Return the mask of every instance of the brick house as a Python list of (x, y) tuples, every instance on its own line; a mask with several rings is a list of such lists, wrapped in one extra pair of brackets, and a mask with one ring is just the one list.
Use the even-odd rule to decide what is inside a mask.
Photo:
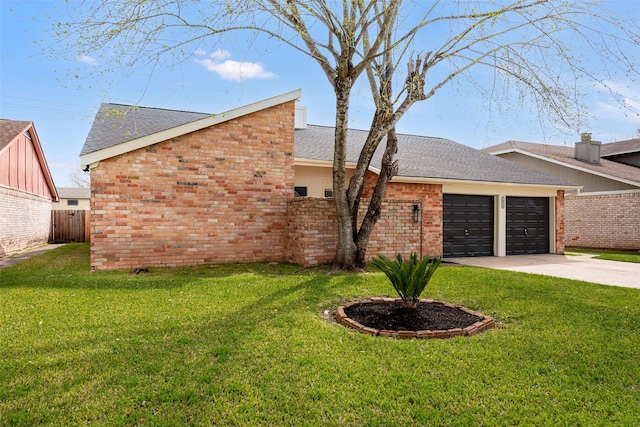
[(47, 243), (50, 231), (52, 202), (57, 201), (58, 196), (33, 122), (0, 119), (0, 258), (39, 246)]
[(486, 152), (539, 170), (550, 175), (579, 184), (583, 187), (580, 193), (565, 199), (565, 244), (571, 247), (604, 248), (626, 250), (640, 250), (640, 139), (636, 139), (604, 144), (591, 140), (590, 135), (584, 134), (582, 140), (573, 147), (540, 144), (516, 141), (510, 141), (486, 148)]
[[(301, 91), (294, 91), (220, 114), (209, 114), (108, 104), (102, 105), (81, 152), (81, 162), (91, 170), (91, 264), (94, 269), (132, 268), (144, 266), (176, 266), (220, 262), (291, 261), (308, 266), (332, 261), (336, 243), (331, 178), (333, 128), (305, 124), (305, 110), (295, 107)], [(452, 256), (499, 255), (539, 252), (563, 253), (564, 191), (577, 191), (579, 187), (445, 139), (400, 135), (399, 150), (400, 173), (388, 187), (381, 217), (369, 244), (368, 253), (384, 252), (391, 255), (396, 252)], [(352, 130), (349, 134), (349, 167), (351, 171), (367, 132)], [(369, 173), (374, 176), (378, 170), (372, 165)], [(377, 157), (371, 165), (380, 164)]]

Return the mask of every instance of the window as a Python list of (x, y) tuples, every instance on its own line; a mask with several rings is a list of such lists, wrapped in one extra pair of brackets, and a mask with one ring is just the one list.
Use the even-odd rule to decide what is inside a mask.
[(79, 205), (79, 201), (78, 200), (70, 199), (68, 200), (67, 201), (67, 205), (70, 206), (77, 206)]
[(328, 198), (332, 198), (333, 196), (333, 190), (331, 189), (325, 189), (324, 192), (324, 197)]
[(306, 197), (307, 195), (307, 187), (294, 187), (295, 195), (295, 197)]

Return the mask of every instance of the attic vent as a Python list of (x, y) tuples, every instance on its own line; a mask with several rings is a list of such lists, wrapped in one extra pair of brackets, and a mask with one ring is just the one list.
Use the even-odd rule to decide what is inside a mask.
[(582, 133), (581, 136), (581, 141), (575, 144), (575, 152), (574, 157), (578, 160), (596, 164), (600, 164), (600, 156), (601, 142), (597, 141), (593, 141), (591, 138), (591, 133)]

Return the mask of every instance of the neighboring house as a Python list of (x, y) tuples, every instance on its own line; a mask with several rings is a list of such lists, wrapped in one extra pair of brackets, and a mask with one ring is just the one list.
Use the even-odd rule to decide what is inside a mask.
[(90, 198), (91, 192), (90, 188), (60, 187), (57, 188), (59, 199), (60, 200), (52, 205), (52, 210), (90, 210)]
[(584, 247), (635, 250), (640, 250), (640, 139), (604, 144), (591, 140), (590, 135), (584, 134), (582, 140), (573, 147), (549, 145), (516, 141), (511, 141), (486, 148), (485, 152), (531, 167), (558, 178), (579, 184), (583, 187), (579, 195), (565, 198), (565, 245), (572, 247)]
[(604, 144), (601, 149), (601, 157), (615, 162), (637, 167), (640, 168), (640, 138)]
[[(177, 266), (219, 262), (290, 261), (309, 266), (331, 261), (335, 252), (336, 238), (331, 179), (334, 128), (305, 125), (305, 110), (295, 107), (301, 91), (295, 91), (220, 114), (210, 114), (108, 104), (102, 104), (81, 153), (81, 164), (91, 169), (91, 264), (94, 269), (135, 268), (146, 266)], [(422, 255), (469, 256), (564, 252), (564, 191), (577, 192), (580, 187), (445, 139), (399, 135), (399, 175), (388, 185), (381, 217), (368, 245), (370, 255), (417, 252)], [(351, 172), (367, 132), (351, 130), (348, 136), (349, 149), (348, 168)], [(378, 171), (379, 159), (375, 158), (369, 172), (371, 179)], [(364, 197), (369, 197), (373, 183), (369, 178)]]
[(0, 258), (35, 247), (46, 244), (50, 233), (52, 201), (56, 201), (58, 196), (33, 122), (0, 119)]

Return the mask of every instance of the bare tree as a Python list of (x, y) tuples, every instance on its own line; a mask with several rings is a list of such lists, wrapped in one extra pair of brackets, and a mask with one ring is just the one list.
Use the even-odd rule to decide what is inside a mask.
[[(76, 55), (101, 51), (128, 70), (155, 64), (163, 56), (183, 61), (198, 46), (206, 42), (217, 43), (230, 32), (249, 31), (275, 38), (314, 59), (322, 70), (335, 93), (335, 133), (333, 184), (337, 217), (338, 242), (334, 267), (341, 269), (359, 269), (365, 265), (367, 242), (380, 213), (382, 199), (387, 183), (397, 172), (395, 126), (414, 103), (429, 99), (441, 88), (460, 78), (474, 79), (477, 70), (492, 69), (493, 87), (499, 83), (516, 88), (521, 96), (533, 102), (540, 114), (556, 124), (578, 130), (584, 113), (578, 81), (598, 82), (621, 102), (622, 97), (609, 82), (616, 72), (638, 75), (633, 54), (639, 44), (638, 19), (617, 17), (594, 1), (507, 0), (457, 1), (347, 0), (257, 0), (194, 2), (183, 0), (152, 0), (144, 1), (106, 0), (84, 3), (76, 14), (81, 20), (60, 27), (59, 36), (70, 41)], [(369, 134), (350, 182), (346, 180), (346, 138), (352, 89), (361, 78), (368, 82), (375, 107)], [(364, 218), (360, 221), (358, 212), (367, 172), (374, 153), (386, 141), (382, 167)], [(491, 90), (479, 83), (477, 88), (491, 98)]]
[(90, 177), (89, 173), (83, 170), (81, 165), (77, 165), (77, 168), (72, 171), (69, 175), (70, 180), (76, 187), (83, 188), (90, 188)]

